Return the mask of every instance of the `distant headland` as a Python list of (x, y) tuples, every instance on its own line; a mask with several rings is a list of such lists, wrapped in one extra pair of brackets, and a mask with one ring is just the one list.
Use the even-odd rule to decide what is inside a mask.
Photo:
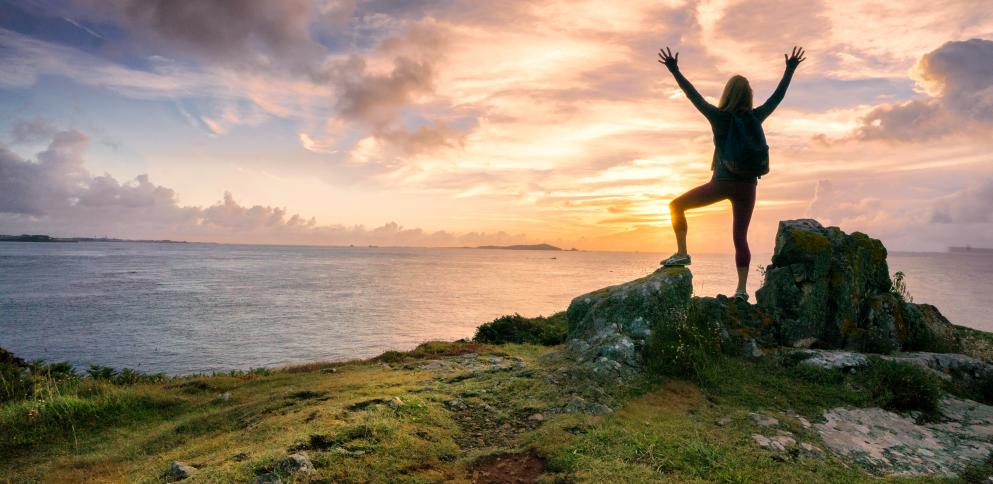
[(65, 243), (88, 242), (138, 242), (161, 243), (189, 243), (185, 241), (161, 240), (144, 240), (124, 239), (101, 237), (103, 238), (85, 237), (80, 237), (58, 238), (47, 235), (36, 234), (32, 235), (27, 234), (17, 235), (6, 235), (0, 234), (0, 242), (46, 242)]
[(976, 253), (993, 254), (993, 248), (987, 248), (967, 246), (961, 247), (952, 246), (948, 248), (948, 251), (952, 253)]
[[(490, 249), (513, 250), (534, 250), (557, 251), (563, 251), (564, 249), (545, 243), (540, 244), (522, 245), (497, 246), (493, 245), (480, 246), (476, 247), (478, 249)], [(577, 249), (573, 248), (568, 251), (577, 251)]]

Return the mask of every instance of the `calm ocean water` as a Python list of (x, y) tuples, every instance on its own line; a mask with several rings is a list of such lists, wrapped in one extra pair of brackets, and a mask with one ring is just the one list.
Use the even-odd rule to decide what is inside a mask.
[[(26, 358), (135, 368), (150, 372), (187, 373), (373, 356), (387, 349), (408, 349), (428, 339), (454, 339), (472, 336), (476, 326), (504, 314), (547, 315), (564, 309), (574, 295), (632, 279), (654, 270), (663, 254), (639, 253), (519, 251), (466, 249), (287, 247), (239, 245), (123, 243), (0, 243), (0, 346)], [(890, 254), (890, 269), (906, 271), (908, 287), (916, 302), (934, 303), (953, 322), (993, 331), (993, 317), (988, 316), (988, 288), (993, 287), (993, 256), (956, 254)], [(694, 255), (694, 285), (698, 296), (732, 292), (735, 278), (731, 255)], [(759, 286), (759, 276), (753, 272), (750, 293)], [(768, 262), (768, 254), (754, 257), (759, 264)]]

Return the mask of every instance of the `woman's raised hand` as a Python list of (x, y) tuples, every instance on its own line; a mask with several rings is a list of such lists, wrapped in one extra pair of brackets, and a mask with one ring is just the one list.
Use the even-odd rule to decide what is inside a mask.
[(677, 66), (679, 53), (677, 51), (674, 56), (672, 52), (668, 47), (660, 50), (658, 55), (660, 59), (657, 61), (663, 64), (671, 71), (677, 70)]
[(797, 68), (799, 64), (805, 60), (805, 50), (801, 47), (794, 46), (791, 55), (784, 54), (784, 58), (786, 59), (786, 63), (787, 67), (793, 69)]

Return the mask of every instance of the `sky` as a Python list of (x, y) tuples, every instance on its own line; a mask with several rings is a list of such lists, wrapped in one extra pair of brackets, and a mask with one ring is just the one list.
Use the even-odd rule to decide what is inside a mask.
[[(677, 195), (709, 180), (713, 142), (708, 123), (691, 106), (655, 55), (665, 45), (680, 53), (681, 70), (712, 103), (729, 77), (739, 73), (752, 81), (757, 105), (769, 96), (785, 70), (783, 54), (799, 44), (808, 51), (784, 101), (764, 125), (771, 149), (771, 173), (761, 179), (749, 239), (754, 251), (771, 251), (778, 220), (808, 218), (878, 237), (892, 250), (942, 250), (951, 245), (993, 246), (993, 15), (988, 0), (829, 1), (825, 0), (596, 1), (354, 0), (0, 0), (0, 232), (249, 243), (455, 246), (546, 242), (585, 250), (674, 251), (667, 203)], [(731, 253), (731, 210), (726, 202), (688, 213), (690, 252)]]

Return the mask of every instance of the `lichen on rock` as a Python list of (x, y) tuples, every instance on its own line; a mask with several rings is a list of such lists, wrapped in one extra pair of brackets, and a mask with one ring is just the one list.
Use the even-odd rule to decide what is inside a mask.
[(595, 377), (609, 380), (635, 374), (643, 368), (641, 352), (646, 340), (662, 325), (671, 324), (685, 318), (692, 292), (692, 275), (687, 268), (667, 268), (663, 267), (645, 277), (626, 283), (601, 289), (573, 299), (567, 311), (568, 335), (566, 350), (579, 366)]
[(894, 291), (886, 259), (886, 249), (880, 241), (858, 232), (847, 234), (836, 227), (824, 227), (813, 219), (780, 221), (772, 263), (767, 269), (763, 286), (756, 293), (758, 305), (778, 322), (780, 343), (787, 346), (814, 346), (822, 348), (842, 348), (879, 353), (907, 350), (953, 351), (959, 347), (954, 329), (933, 306), (917, 305), (904, 301)]
[(831, 450), (877, 473), (884, 474), (955, 476), (970, 463), (985, 460), (993, 448), (990, 439), (993, 435), (993, 408), (979, 403), (953, 398), (947, 398), (941, 403), (945, 420), (939, 423), (918, 423), (912, 418), (878, 408), (837, 408), (826, 411), (823, 416), (824, 422), (813, 424), (819, 435)]

